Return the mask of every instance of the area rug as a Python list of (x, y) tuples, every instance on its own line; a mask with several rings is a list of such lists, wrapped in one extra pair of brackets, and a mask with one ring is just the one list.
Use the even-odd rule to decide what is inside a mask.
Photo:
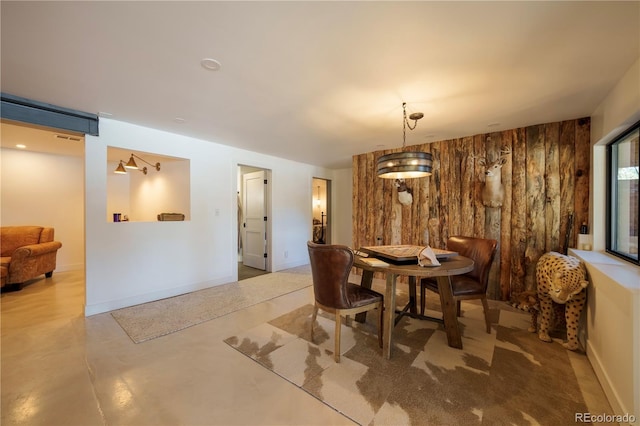
[(450, 348), (441, 324), (404, 317), (395, 328), (391, 360), (383, 359), (377, 341), (375, 328), (377, 312), (368, 314), (365, 324), (352, 322), (350, 327), (343, 326), (341, 344), (341, 363), (335, 363), (333, 357), (335, 322), (326, 314), (319, 314), (314, 342), (309, 342), (309, 327), (313, 308), (311, 303), (224, 341), (229, 345), (357, 423), (363, 425), (494, 425), (531, 424), (550, 425), (575, 424), (574, 414), (588, 411), (566, 351), (559, 342), (545, 343), (527, 331), (530, 316), (512, 309), (492, 309), (493, 330), (491, 334), (486, 334), (481, 306), (463, 302), (463, 315), (460, 319), (464, 350)]
[(113, 317), (135, 343), (139, 343), (169, 334), (222, 316), (312, 285), (309, 265), (259, 276), (182, 295), (117, 310), (110, 313)]

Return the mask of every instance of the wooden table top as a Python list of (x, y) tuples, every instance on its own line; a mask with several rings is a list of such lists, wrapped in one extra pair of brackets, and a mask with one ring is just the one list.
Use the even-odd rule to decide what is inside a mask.
[(361, 256), (355, 256), (354, 262), (354, 266), (366, 270), (377, 272), (384, 272), (402, 275), (421, 277), (450, 276), (463, 274), (472, 271), (474, 266), (473, 260), (459, 255), (449, 258), (440, 260), (441, 266), (436, 266), (422, 267), (416, 264), (398, 264), (388, 263), (388, 266), (376, 266), (366, 263)]

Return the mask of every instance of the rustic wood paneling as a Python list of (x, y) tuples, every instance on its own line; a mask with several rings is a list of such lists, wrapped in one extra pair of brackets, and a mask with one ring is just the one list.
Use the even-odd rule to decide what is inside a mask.
[(439, 248), (443, 248), (442, 235), (440, 221), (440, 208), (442, 201), (440, 187), (441, 178), (440, 159), (441, 153), (440, 149), (441, 143), (440, 142), (432, 144), (433, 168), (432, 176), (428, 178), (429, 182), (429, 188), (430, 198), (428, 222), (428, 228), (430, 243), (431, 247)]
[[(494, 299), (499, 298), (500, 291), (499, 272), (499, 266), (500, 252), (500, 239), (501, 207), (485, 207), (485, 221), (484, 238), (493, 239), (497, 241), (498, 245), (496, 249), (496, 254), (489, 275), (489, 282), (487, 290), (488, 297)], [(486, 158), (487, 166), (500, 158), (501, 142), (503, 136), (499, 133), (492, 133), (485, 141)]]
[(439, 190), (441, 194), (440, 217), (439, 216), (440, 228), (440, 235), (442, 247), (443, 249), (450, 234), (449, 231), (449, 212), (450, 206), (449, 201), (452, 190), (452, 186), (450, 175), (450, 161), (451, 141), (445, 141), (440, 144), (440, 149), (441, 153), (440, 160), (440, 186)]
[(525, 285), (527, 290), (535, 288), (535, 269), (537, 261), (544, 252), (545, 248), (545, 188), (544, 181), (545, 159), (544, 125), (537, 125), (526, 128), (527, 140), (526, 179), (527, 216), (527, 242), (525, 256), (525, 264), (526, 270)]
[(473, 189), (474, 205), (474, 209), (475, 213), (474, 218), (474, 233), (470, 235), (480, 236), (484, 236), (485, 218), (485, 209), (482, 200), (482, 190), (484, 178), (484, 168), (479, 164), (478, 159), (486, 157), (485, 142), (486, 135), (477, 135), (473, 137), (474, 176), (473, 175), (474, 183)]
[(462, 235), (473, 235), (474, 229), (475, 208), (474, 199), (474, 183), (475, 169), (473, 156), (474, 154), (473, 149), (469, 150), (469, 148), (473, 148), (473, 137), (467, 137), (460, 140), (461, 164), (461, 180), (460, 195), (461, 199), (460, 216), (461, 216), (459, 233)]
[(509, 298), (510, 290), (510, 277), (511, 273), (510, 268), (504, 267), (500, 268), (500, 265), (508, 265), (511, 260), (511, 233), (512, 195), (513, 191), (512, 174), (513, 164), (512, 155), (513, 147), (512, 145), (513, 131), (506, 131), (502, 133), (501, 146), (509, 152), (508, 158), (502, 169), (502, 181), (505, 192), (500, 221), (500, 240), (499, 238), (500, 253), (497, 262), (499, 273), (499, 294), (497, 287), (496, 292), (501, 300), (505, 300)]
[(576, 171), (575, 192), (575, 211), (576, 213), (572, 247), (576, 247), (577, 237), (580, 227), (582, 223), (588, 224), (589, 189), (590, 171), (590, 120), (586, 119), (581, 119), (576, 121), (575, 146), (575, 167)]
[(511, 292), (517, 294), (525, 290), (525, 280), (526, 272), (525, 261), (527, 241), (527, 230), (526, 225), (527, 221), (526, 166), (526, 135), (525, 129), (519, 129), (514, 132), (512, 143), (512, 191), (511, 240)]
[(560, 123), (551, 123), (545, 126), (545, 182), (546, 194), (545, 227), (546, 231), (545, 238), (545, 251), (560, 251), (560, 222), (561, 218), (560, 209), (561, 205), (560, 200), (559, 142), (560, 128)]
[[(498, 239), (498, 250), (490, 276), (488, 295), (493, 298), (505, 300), (526, 289), (535, 289), (535, 267), (538, 259), (545, 251), (560, 250), (565, 240), (567, 214), (575, 213), (575, 225), (568, 245), (574, 247), (580, 222), (588, 222), (590, 151), (590, 120), (583, 118), (425, 144), (410, 148), (433, 153), (433, 176), (406, 181), (413, 192), (413, 205), (407, 206), (400, 205), (393, 180), (380, 179), (375, 176), (376, 159), (381, 155), (395, 151), (382, 151), (353, 156), (353, 242), (355, 247), (379, 244), (416, 244), (444, 248), (448, 237), (456, 234)], [(501, 149), (511, 150), (501, 170), (504, 199), (501, 207), (484, 207), (481, 195), (485, 169), (477, 160), (484, 157), (488, 163), (499, 158)]]
[[(367, 245), (375, 245), (378, 238), (382, 238), (387, 225), (385, 222), (385, 196), (384, 185), (373, 185), (374, 203), (373, 209), (375, 218), (375, 227), (371, 236), (372, 240), (367, 241)], [(374, 177), (372, 179), (382, 180), (375, 176), (376, 172), (375, 168), (377, 164), (378, 155), (374, 156), (373, 173)], [(391, 194), (386, 198), (389, 198), (393, 195)]]
[[(565, 246), (569, 214), (574, 214), (575, 186), (575, 121), (565, 121), (560, 124), (559, 146), (560, 166), (559, 170), (560, 174), (560, 214), (561, 216), (559, 238), (561, 247)], [(572, 246), (570, 241), (567, 246)], [(575, 217), (574, 224), (573, 229), (575, 229)]]
[(352, 242), (355, 247), (361, 246), (362, 242), (360, 238), (360, 224), (364, 214), (363, 209), (358, 208), (361, 190), (361, 186), (365, 182), (361, 179), (360, 172), (360, 163), (363, 156), (359, 156), (354, 156), (352, 160), (352, 185), (353, 189), (352, 204)]
[[(365, 164), (366, 170), (364, 174), (369, 182), (370, 181), (376, 179), (376, 170), (375, 157), (374, 153), (367, 153), (365, 156)], [(376, 214), (364, 214), (366, 226), (365, 233), (365, 239), (370, 242), (374, 237), (376, 221)], [(365, 188), (366, 207), (368, 212), (375, 212), (377, 208), (376, 198), (374, 196), (374, 185), (367, 185)]]
[[(419, 210), (417, 214), (416, 231), (416, 237), (415, 241), (419, 241), (418, 245), (431, 245), (429, 233), (428, 222), (430, 215), (430, 179), (419, 179), (420, 183), (419, 188)], [(426, 152), (431, 152), (432, 148), (431, 144), (426, 144), (421, 148)]]

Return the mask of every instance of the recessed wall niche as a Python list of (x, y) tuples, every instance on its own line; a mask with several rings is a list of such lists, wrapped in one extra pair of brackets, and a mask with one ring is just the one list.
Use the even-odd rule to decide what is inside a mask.
[[(176, 157), (119, 148), (108, 147), (107, 154), (107, 207), (106, 218), (107, 222), (146, 222), (159, 221), (159, 215), (163, 213), (175, 213), (179, 215), (164, 215), (162, 220), (180, 220), (184, 214), (184, 220), (190, 220), (190, 160)], [(138, 168), (126, 168), (132, 157)], [(159, 162), (159, 170), (155, 167)]]

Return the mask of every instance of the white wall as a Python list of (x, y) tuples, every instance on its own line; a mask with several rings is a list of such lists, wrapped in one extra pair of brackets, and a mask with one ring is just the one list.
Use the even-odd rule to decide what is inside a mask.
[(606, 186), (606, 144), (640, 119), (640, 59), (638, 59), (598, 107), (591, 117), (591, 140), (594, 147), (592, 154), (591, 195), (590, 215), (592, 219), (590, 228), (593, 232), (593, 245), (595, 250), (605, 250)]
[[(332, 179), (332, 171), (257, 153), (107, 119), (100, 119), (100, 137), (87, 136), (85, 145), (86, 251), (86, 299), (85, 314), (90, 315), (237, 280), (237, 165), (245, 164), (271, 170), (271, 219), (269, 227), (272, 237), (270, 250), (272, 271), (308, 264), (306, 241), (310, 238), (311, 208), (311, 183), (314, 176)], [(125, 225), (105, 221), (107, 211), (107, 146), (190, 159), (190, 181), (191, 220), (183, 222), (131, 222)], [(350, 215), (343, 220), (351, 221)]]
[(587, 355), (614, 410), (621, 415), (627, 413), (635, 415), (636, 424), (640, 424), (640, 268), (618, 259), (605, 253), (606, 183), (606, 144), (640, 118), (640, 60), (639, 58), (591, 116), (591, 138), (593, 142), (590, 199), (591, 224), (594, 252), (575, 251), (574, 254), (583, 259), (587, 266), (591, 282), (588, 288), (586, 346)]
[(334, 219), (332, 229), (332, 241), (336, 244), (343, 244), (351, 247), (353, 242), (352, 229), (353, 195), (353, 188), (352, 167), (346, 169), (334, 170), (334, 178), (332, 188), (333, 217)]
[(75, 157), (29, 152), (16, 149), (0, 149), (1, 162), (1, 226), (27, 225), (50, 226), (55, 228), (55, 239), (62, 243), (62, 248), (58, 251), (56, 272), (82, 269), (84, 262), (84, 193), (83, 186), (84, 178), (83, 161), (81, 157)]

